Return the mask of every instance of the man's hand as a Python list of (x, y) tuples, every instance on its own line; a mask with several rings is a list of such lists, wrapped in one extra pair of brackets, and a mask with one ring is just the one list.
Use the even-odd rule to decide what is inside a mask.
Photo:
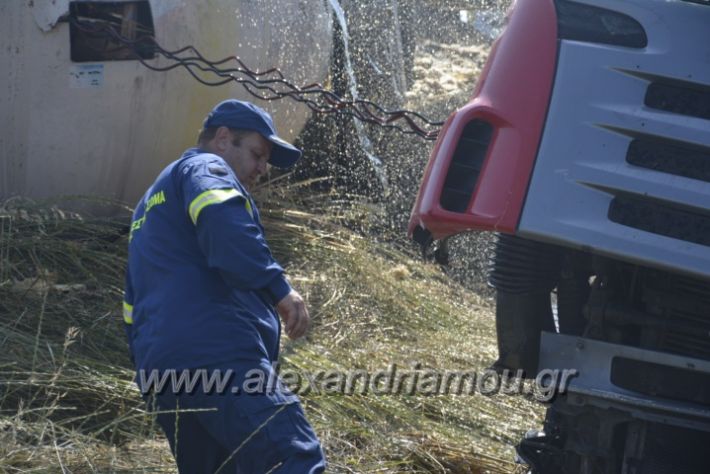
[(309, 325), (310, 318), (304, 301), (298, 292), (291, 290), (292, 291), (277, 303), (276, 308), (285, 325), (285, 330), (290, 339), (297, 339), (304, 335)]

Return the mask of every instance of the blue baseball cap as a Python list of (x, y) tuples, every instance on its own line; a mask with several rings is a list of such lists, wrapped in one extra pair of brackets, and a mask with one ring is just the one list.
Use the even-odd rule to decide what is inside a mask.
[(278, 137), (272, 118), (266, 111), (251, 103), (234, 99), (228, 99), (216, 105), (204, 120), (203, 127), (207, 128), (225, 126), (232, 129), (239, 129), (257, 132), (273, 144), (269, 164), (279, 168), (289, 168), (299, 160), (302, 154), (300, 150), (289, 143)]

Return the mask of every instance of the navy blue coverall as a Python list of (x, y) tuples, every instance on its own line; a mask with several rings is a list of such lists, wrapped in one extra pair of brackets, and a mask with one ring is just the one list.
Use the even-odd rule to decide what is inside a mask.
[[(218, 156), (193, 148), (163, 170), (138, 204), (131, 225), (124, 306), (124, 320), (139, 385), (156, 380), (149, 377), (173, 374), (161, 391), (158, 385), (141, 387), (166, 434), (181, 473), (315, 473), (324, 471), (325, 463), (319, 441), (304, 416), (297, 397), (280, 384), (247, 395), (242, 388), (250, 370), (257, 369), (272, 377), (279, 350), (280, 322), (273, 306), (292, 290), (282, 269), (272, 256), (265, 240), (256, 206), (227, 163)], [(211, 374), (231, 374), (226, 390), (217, 390), (196, 374)], [(190, 389), (169, 385), (182, 374), (194, 378), (196, 385)]]

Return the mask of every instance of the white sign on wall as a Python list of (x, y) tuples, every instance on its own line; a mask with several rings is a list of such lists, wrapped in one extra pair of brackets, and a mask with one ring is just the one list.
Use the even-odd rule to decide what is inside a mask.
[(69, 84), (71, 88), (95, 88), (103, 86), (104, 78), (104, 64), (77, 64), (75, 65), (71, 65), (69, 71)]

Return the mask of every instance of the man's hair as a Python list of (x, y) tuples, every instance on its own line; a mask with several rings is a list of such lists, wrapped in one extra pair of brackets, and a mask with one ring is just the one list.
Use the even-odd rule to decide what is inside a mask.
[[(214, 138), (219, 127), (208, 127), (200, 130), (197, 141), (197, 145), (201, 147), (205, 146)], [(243, 137), (252, 132), (248, 130), (239, 129), (235, 129), (229, 128), (232, 135), (232, 142), (234, 146), (238, 146), (243, 138)]]

